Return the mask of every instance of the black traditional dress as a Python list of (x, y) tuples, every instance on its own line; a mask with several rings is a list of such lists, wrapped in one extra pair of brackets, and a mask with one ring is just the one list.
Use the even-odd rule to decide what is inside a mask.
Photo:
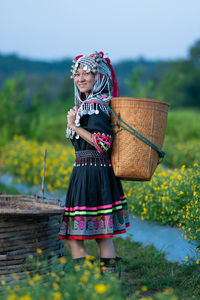
[(86, 129), (92, 134), (93, 146), (77, 135), (70, 139), (75, 149), (76, 158), (70, 180), (68, 191), (66, 196), (65, 211), (59, 234), (59, 239), (75, 239), (82, 240), (86, 239), (109, 238), (116, 234), (125, 233), (126, 229), (129, 225), (129, 219), (126, 199), (119, 179), (114, 174), (110, 159), (110, 146), (112, 141), (113, 133), (110, 123), (110, 116), (105, 110), (102, 105), (97, 104), (96, 113), (83, 115), (80, 120), (80, 126)]

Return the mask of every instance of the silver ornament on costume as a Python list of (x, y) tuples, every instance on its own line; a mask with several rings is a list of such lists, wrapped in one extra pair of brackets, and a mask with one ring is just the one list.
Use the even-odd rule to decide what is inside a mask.
[(90, 72), (90, 71), (87, 65), (86, 64), (83, 68), (84, 71), (89, 72)]

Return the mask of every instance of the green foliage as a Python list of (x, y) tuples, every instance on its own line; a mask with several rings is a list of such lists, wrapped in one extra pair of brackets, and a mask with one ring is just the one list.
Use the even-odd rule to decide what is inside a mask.
[(143, 97), (152, 98), (168, 102), (173, 108), (180, 107), (200, 107), (200, 88), (199, 84), (200, 78), (200, 41), (197, 41), (195, 45), (190, 49), (190, 55), (189, 59), (183, 60), (179, 60), (162, 64), (157, 63), (153, 73), (149, 73), (148, 79), (144, 80), (145, 76), (145, 69), (143, 65), (141, 68), (135, 67), (129, 77), (125, 82), (130, 87), (131, 91), (133, 97)]
[(183, 165), (187, 166), (185, 167), (189, 167), (192, 166), (196, 161), (196, 163), (200, 163), (200, 143), (199, 139), (198, 141), (193, 140), (184, 142), (176, 142), (172, 139), (166, 138), (164, 145), (164, 150), (166, 153), (165, 158), (164, 156), (163, 164), (171, 168), (179, 168)]
[[(135, 300), (139, 299), (164, 300), (195, 299), (199, 299), (199, 275), (198, 277), (199, 268), (198, 264), (189, 261), (182, 265), (169, 262), (164, 258), (164, 254), (158, 251), (152, 246), (148, 246), (144, 247), (137, 242), (131, 242), (130, 238), (115, 238), (114, 241), (117, 255), (122, 257), (122, 276), (120, 282), (116, 277), (117, 274), (109, 274), (101, 277), (99, 271), (99, 259), (92, 265), (89, 259), (83, 265), (74, 264), (71, 259), (71, 255), (68, 247), (66, 250), (66, 256), (59, 259), (55, 257), (48, 261), (45, 258), (42, 249), (38, 249), (39, 255), (30, 257), (26, 265), (28, 270), (25, 273), (24, 280), (19, 280), (19, 274), (13, 274), (12, 276), (15, 281), (12, 285), (6, 283), (7, 278), (1, 276), (0, 281), (0, 289), (1, 287), (0, 299), (7, 300), (41, 300), (45, 299), (56, 300), (73, 299), (77, 300), (100, 299), (118, 299)], [(87, 241), (85, 243), (89, 253), (98, 256), (98, 248), (95, 241)], [(34, 273), (29, 272), (31, 266), (36, 269)]]
[[(145, 219), (159, 222), (163, 224), (170, 224), (172, 225), (181, 223), (185, 225), (187, 210), (193, 207), (196, 198), (195, 191), (199, 196), (199, 165), (191, 162), (189, 168), (185, 170), (185, 165), (178, 169), (172, 170), (159, 166), (150, 182), (135, 183), (127, 182), (123, 183), (132, 214), (140, 215)], [(57, 190), (61, 191), (67, 188), (72, 170), (74, 158), (72, 147), (67, 147), (61, 144), (56, 143), (51, 145), (46, 143), (40, 144), (37, 142), (29, 141), (16, 137), (14, 141), (10, 143), (6, 146), (2, 155), (2, 162), (1, 169), (5, 172), (18, 176), (24, 182), (28, 182), (32, 184), (40, 184), (42, 177), (42, 164), (44, 148), (47, 148), (46, 177), (47, 188), (52, 192)], [(198, 209), (193, 215), (192, 219), (196, 222), (200, 222)], [(196, 232), (191, 238), (200, 239), (200, 232)], [(200, 200), (194, 207), (200, 209)], [(190, 220), (187, 226), (192, 226)], [(176, 157), (176, 153), (173, 155)]]
[[(199, 265), (189, 261), (187, 263), (179, 265), (176, 263), (171, 263), (164, 258), (164, 253), (158, 251), (151, 245), (145, 247), (138, 243), (134, 242), (130, 242), (128, 238), (127, 239), (117, 238), (115, 242), (119, 255), (123, 257), (123, 267), (122, 265), (123, 274), (125, 274), (124, 279), (121, 284), (124, 295), (128, 294), (131, 299), (135, 299), (132, 294), (134, 294), (136, 298), (147, 300), (164, 299), (176, 300), (180, 299), (192, 299), (192, 296), (197, 297), (193, 299), (198, 299), (199, 291), (198, 286), (200, 278), (197, 275), (199, 271)], [(173, 296), (174, 293), (177, 297)]]
[(51, 143), (55, 141), (63, 142), (68, 142), (65, 137), (65, 132), (67, 124), (67, 118), (66, 120), (67, 112), (69, 109), (70, 104), (66, 103), (65, 105), (60, 103), (60, 102), (55, 100), (55, 101), (51, 106), (47, 107), (40, 108), (37, 114), (38, 115), (32, 115), (29, 126), (29, 137), (37, 140), (42, 142), (43, 141), (47, 141)]
[(6, 142), (7, 140), (11, 139), (14, 134), (19, 134), (23, 131), (25, 134), (27, 128), (28, 120), (26, 115), (25, 115), (23, 107), (24, 103), (24, 96), (25, 96), (24, 92), (23, 75), (16, 77), (16, 79), (10, 79), (5, 82), (5, 87), (0, 92), (0, 125), (1, 129), (0, 146)]
[(199, 227), (200, 217), (199, 213), (200, 209), (200, 195), (199, 178), (200, 174), (199, 169), (199, 165), (195, 163), (192, 167), (187, 169), (183, 165), (179, 171), (178, 169), (172, 170), (159, 166), (150, 182), (123, 182), (124, 189), (125, 189), (129, 204), (129, 208), (134, 215), (140, 215), (142, 220), (149, 220), (158, 222), (162, 224), (177, 225), (181, 226), (186, 231), (190, 232), (186, 238), (200, 240), (200, 234)]
[(192, 46), (189, 50), (190, 58), (195, 64), (200, 65), (200, 40), (197, 40)]
[(1, 128), (0, 147), (4, 146), (8, 141), (12, 139), (14, 135), (22, 135), (42, 141), (46, 140), (50, 142), (57, 141), (65, 141), (66, 116), (67, 112), (73, 105), (73, 97), (71, 101), (65, 100), (64, 102), (64, 96), (71, 95), (71, 90), (69, 92), (63, 90), (63, 94), (61, 99), (54, 99), (52, 103), (47, 103), (45, 97), (46, 90), (48, 89), (48, 83), (42, 86), (41, 89), (34, 94), (30, 100), (29, 96), (29, 92), (25, 87), (24, 81), (24, 76), (18, 74), (12, 79), (6, 80), (3, 87), (0, 91), (0, 124)]
[(196, 111), (187, 109), (183, 110), (178, 110), (170, 111), (169, 113), (166, 131), (166, 135), (163, 148), (166, 153), (166, 155), (163, 161), (163, 164), (171, 168), (180, 168), (183, 164), (187, 167), (192, 166), (194, 162), (200, 163), (200, 113), (197, 109)]
[[(99, 300), (104, 299), (113, 299), (122, 300), (121, 295), (119, 281), (113, 276), (106, 276), (101, 278), (100, 272), (96, 262), (93, 266), (90, 260), (89, 257), (82, 266), (75, 264), (71, 261), (66, 263), (66, 258), (60, 258), (60, 260), (54, 256), (49, 261), (46, 257), (42, 255), (42, 248), (37, 250), (41, 252), (40, 257), (35, 258), (33, 257), (28, 260), (25, 269), (27, 269), (24, 280), (20, 281), (19, 276), (15, 275), (12, 277), (16, 279), (14, 287), (12, 284), (8, 284), (5, 293), (2, 295), (8, 299), (36, 300), (45, 299), (57, 300), (62, 299), (95, 299)], [(6, 282), (6, 278), (1, 280), (1, 283)]]
[(18, 181), (26, 182), (32, 184), (37, 184), (41, 183), (42, 177), (42, 171), (44, 150), (47, 149), (47, 155), (45, 173), (45, 178), (47, 186), (50, 191), (60, 190), (66, 190), (69, 180), (70, 175), (72, 170), (72, 166), (74, 161), (74, 155), (71, 147), (57, 143), (49, 144), (45, 142), (39, 144), (38, 142), (31, 140), (26, 140), (23, 138), (15, 136), (13, 141), (7, 144), (4, 148), (2, 155), (2, 159), (1, 170), (6, 173), (12, 174), (18, 177)]
[(176, 62), (170, 63), (170, 70), (164, 74), (161, 78), (154, 79), (156, 88), (154, 97), (165, 101), (171, 104), (173, 108), (178, 107), (200, 107), (200, 87), (198, 83), (200, 80), (200, 70), (193, 62), (189, 61), (178, 61)]
[[(114, 64), (122, 96), (146, 97), (158, 99), (169, 102), (174, 107), (200, 107), (200, 87), (198, 83), (200, 79), (200, 40), (190, 47), (188, 59), (183, 60), (165, 61), (148, 61), (143, 58), (135, 60), (125, 60)], [(0, 67), (2, 74), (0, 81), (0, 88), (2, 85), (2, 81), (9, 77), (13, 77), (14, 72), (24, 72), (26, 80), (25, 83), (26, 89), (28, 90), (29, 100), (33, 99), (35, 94), (38, 94), (45, 85), (48, 85), (43, 94), (43, 101), (47, 107), (54, 99), (58, 99), (63, 103), (69, 99), (73, 98), (73, 85), (69, 79), (70, 71), (71, 59), (49, 62), (33, 61), (19, 58), (15, 55), (10, 55), (6, 56), (0, 55)]]
[(13, 54), (9, 55), (4, 55), (0, 54), (0, 68), (3, 74), (4, 74), (10, 77), (11, 76), (17, 71), (18, 72), (23, 72), (27, 74), (35, 74), (37, 73), (42, 75), (43, 77), (45, 74), (52, 73), (58, 73), (56, 74), (62, 73), (64, 77), (65, 73), (70, 71), (70, 68), (72, 60), (71, 59), (67, 59), (56, 61), (55, 60), (51, 62), (44, 61), (38, 60), (40, 61), (22, 58), (21, 58), (17, 55)]
[(10, 186), (8, 187), (4, 185), (1, 183), (0, 184), (0, 192), (6, 192), (8, 194), (16, 194), (14, 195), (19, 194), (17, 190), (11, 186), (10, 188)]
[(168, 116), (167, 126), (166, 131), (166, 136), (171, 140), (176, 143), (178, 142), (182, 142), (194, 140), (199, 141), (200, 139), (200, 110), (184, 109), (180, 109), (178, 110), (170, 110)]
[(126, 84), (131, 88), (132, 95), (135, 97), (144, 98), (151, 98), (153, 94), (155, 88), (154, 84), (152, 80), (148, 80), (148, 81), (145, 85), (141, 84), (141, 77), (142, 73), (140, 69), (135, 69), (131, 72), (130, 79), (128, 80), (126, 80)]

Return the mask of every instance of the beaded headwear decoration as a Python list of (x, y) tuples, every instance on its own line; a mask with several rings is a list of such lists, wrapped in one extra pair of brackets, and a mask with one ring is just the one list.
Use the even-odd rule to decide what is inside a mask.
[(73, 60), (73, 64), (71, 70), (71, 79), (74, 79), (76, 73), (78, 68), (84, 69), (83, 70), (88, 73), (90, 72), (95, 75), (95, 79), (94, 84), (92, 89), (89, 93), (87, 98), (83, 100), (81, 98), (81, 94), (77, 86), (74, 81), (75, 97), (75, 106), (79, 107), (76, 122), (76, 126), (80, 126), (80, 119), (83, 115), (88, 114), (99, 113), (98, 106), (99, 104), (101, 107), (101, 109), (108, 113), (107, 109), (105, 105), (103, 105), (102, 101), (108, 103), (112, 97), (116, 97), (120, 95), (119, 87), (118, 86), (116, 76), (114, 70), (108, 57), (104, 57), (104, 52), (96, 52), (89, 55), (82, 55), (78, 56)]

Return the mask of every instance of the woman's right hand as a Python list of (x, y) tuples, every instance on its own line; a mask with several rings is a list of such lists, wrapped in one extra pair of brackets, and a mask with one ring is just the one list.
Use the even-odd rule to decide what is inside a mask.
[(76, 116), (78, 109), (78, 108), (74, 106), (73, 108), (68, 111), (67, 116), (68, 127), (72, 128), (73, 127), (75, 126), (75, 122)]

